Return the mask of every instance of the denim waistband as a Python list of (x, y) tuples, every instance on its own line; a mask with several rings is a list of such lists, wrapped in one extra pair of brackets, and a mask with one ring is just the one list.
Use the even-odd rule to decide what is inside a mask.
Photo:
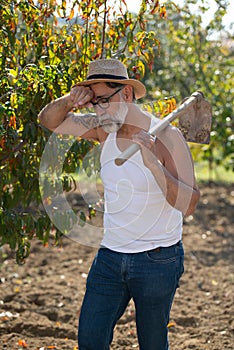
[(162, 250), (171, 248), (178, 246), (181, 246), (179, 245), (183, 242), (180, 240), (178, 242), (173, 245), (164, 247), (160, 247), (162, 246), (149, 250), (147, 251), (149, 252), (158, 252)]
[[(164, 246), (166, 247), (160, 246), (153, 249), (148, 250), (145, 252), (158, 252), (162, 250), (169, 249), (174, 247), (179, 246), (183, 243), (182, 242), (180, 239), (178, 242), (170, 246)], [(121, 253), (117, 251), (114, 251), (106, 247), (101, 245), (100, 248), (101, 249), (106, 249), (112, 251), (116, 253)], [(140, 251), (142, 252), (137, 252), (139, 253), (143, 253), (146, 251)], [(135, 254), (133, 253), (128, 253), (131, 254)]]

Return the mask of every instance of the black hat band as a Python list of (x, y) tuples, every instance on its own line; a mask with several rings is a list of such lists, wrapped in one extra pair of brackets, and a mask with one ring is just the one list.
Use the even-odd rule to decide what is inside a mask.
[(87, 80), (96, 79), (109, 79), (122, 80), (126, 80), (129, 79), (124, 76), (119, 76), (108, 74), (94, 74), (89, 76), (88, 75)]

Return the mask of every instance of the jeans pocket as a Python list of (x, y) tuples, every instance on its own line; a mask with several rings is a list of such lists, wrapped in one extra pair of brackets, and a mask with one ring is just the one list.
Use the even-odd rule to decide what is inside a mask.
[(178, 259), (177, 277), (177, 284), (176, 288), (179, 288), (180, 286), (180, 280), (184, 272), (184, 255), (181, 255)]
[(176, 256), (174, 252), (165, 251), (167, 250), (165, 248), (161, 248), (160, 251), (155, 250), (149, 251), (146, 252), (147, 258), (152, 261), (161, 264), (167, 264), (172, 263), (176, 261)]

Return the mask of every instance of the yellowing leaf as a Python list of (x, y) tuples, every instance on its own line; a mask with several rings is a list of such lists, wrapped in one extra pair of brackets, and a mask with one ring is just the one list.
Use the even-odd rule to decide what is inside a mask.
[(156, 14), (154, 13), (158, 12), (159, 8), (159, 1), (156, 1), (156, 2), (152, 10), (151, 9), (151, 14)]
[(25, 340), (18, 340), (18, 345), (24, 348), (27, 348), (28, 346)]
[(10, 117), (10, 120), (8, 125), (14, 129), (16, 129), (16, 116), (14, 115)]
[(174, 327), (176, 326), (176, 323), (174, 322), (169, 322), (167, 326), (167, 328)]
[(74, 9), (73, 7), (68, 18), (67, 17), (67, 21), (71, 20), (74, 16), (74, 12), (75, 14)]
[(111, 36), (115, 36), (116, 32), (111, 28), (109, 32), (110, 37)]
[(164, 19), (168, 18), (167, 17), (167, 13), (165, 5), (162, 5), (160, 8), (159, 13), (160, 17)]

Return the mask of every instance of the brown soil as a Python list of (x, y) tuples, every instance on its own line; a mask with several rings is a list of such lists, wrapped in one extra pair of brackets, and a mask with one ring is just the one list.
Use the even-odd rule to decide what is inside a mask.
[[(81, 304), (85, 289), (86, 278), (93, 258), (97, 249), (81, 245), (65, 237), (62, 248), (54, 246), (52, 239), (46, 248), (38, 241), (33, 242), (31, 254), (24, 266), (17, 266), (14, 259), (7, 248), (3, 247), (2, 254), (0, 289), (0, 349), (16, 350), (26, 348), (32, 350), (60, 349), (73, 350), (77, 347), (77, 321)], [(185, 269), (180, 288), (177, 292), (171, 314), (171, 321), (169, 325), (169, 333), (171, 350), (184, 350), (188, 349), (205, 350), (230, 350), (234, 349), (233, 334), (233, 225), (234, 186), (201, 186), (201, 199), (195, 215), (186, 219), (184, 227)], [(131, 302), (125, 313), (116, 326), (114, 340), (111, 349), (138, 349), (134, 318), (134, 308)]]

